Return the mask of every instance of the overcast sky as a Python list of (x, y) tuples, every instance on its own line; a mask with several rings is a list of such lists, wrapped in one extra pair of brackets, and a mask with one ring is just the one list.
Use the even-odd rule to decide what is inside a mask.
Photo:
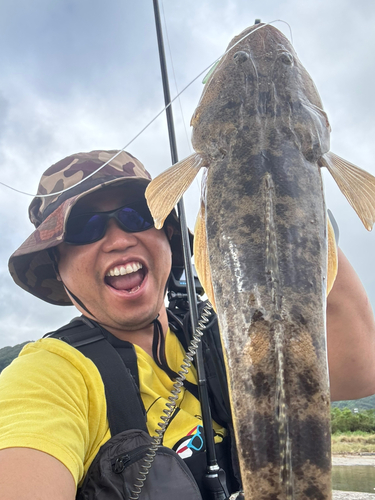
[[(0, 0), (0, 180), (20, 189), (34, 193), (44, 169), (73, 152), (99, 149), (121, 149), (164, 107), (152, 4), (151, 0), (109, 0), (105, 2), (94, 0)], [(375, 138), (374, 107), (375, 2), (368, 0), (231, 0), (164, 0), (164, 9), (177, 84), (180, 90), (223, 52), (231, 39), (258, 18), (265, 22), (281, 18), (291, 25), (295, 50), (317, 85), (332, 126), (331, 145), (334, 152), (374, 174), (373, 150)], [(27, 216), (27, 208), (31, 199), (0, 186), (1, 236), (0, 259), (0, 308), (1, 326), (0, 347), (34, 339), (60, 326), (76, 314), (73, 308), (48, 305), (18, 288), (8, 274), (7, 262), (10, 255), (33, 230)], [(375, 234), (367, 232), (334, 183), (326, 176), (326, 199), (340, 226), (340, 245), (351, 261), (365, 286), (374, 307), (375, 303), (375, 281), (374, 272)], [(154, 176), (171, 165), (164, 115), (129, 146), (128, 150), (142, 161)], [(190, 119), (203, 88), (200, 77), (181, 97), (182, 117), (177, 100), (174, 109), (180, 159), (190, 154)], [(194, 183), (185, 200), (190, 226), (194, 226), (199, 197), (198, 183)], [(176, 94), (172, 68), (168, 59), (172, 95)], [(289, 37), (289, 28), (278, 22), (277, 27)]]

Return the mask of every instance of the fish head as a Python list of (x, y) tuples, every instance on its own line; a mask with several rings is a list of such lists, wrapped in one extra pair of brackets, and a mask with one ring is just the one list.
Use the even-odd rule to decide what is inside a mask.
[(315, 84), (299, 60), (295, 51), (288, 39), (278, 30), (272, 26), (257, 24), (246, 29), (232, 40), (216, 68), (208, 79), (200, 100), (191, 121), (193, 127), (192, 142), (195, 150), (213, 159), (225, 155), (234, 141), (238, 144), (238, 136), (244, 134), (248, 143), (250, 136), (251, 153), (257, 154), (264, 149), (276, 148), (282, 142), (289, 141), (300, 149), (303, 155), (310, 161), (316, 162), (329, 148), (329, 138), (330, 126)]

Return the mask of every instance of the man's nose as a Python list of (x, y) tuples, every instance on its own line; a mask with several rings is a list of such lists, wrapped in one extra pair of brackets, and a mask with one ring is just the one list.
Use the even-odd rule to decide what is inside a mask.
[(136, 244), (138, 240), (135, 233), (128, 232), (123, 229), (116, 220), (112, 218), (107, 222), (106, 231), (103, 240), (103, 250), (106, 251), (118, 250), (125, 249)]

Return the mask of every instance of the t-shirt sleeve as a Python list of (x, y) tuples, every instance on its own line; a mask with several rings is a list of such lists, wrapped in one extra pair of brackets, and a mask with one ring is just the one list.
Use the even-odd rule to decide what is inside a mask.
[(54, 339), (42, 339), (24, 347), (18, 358), (0, 374), (0, 449), (15, 447), (24, 447), (36, 449), (49, 454), (61, 461), (69, 469), (77, 485), (82, 479), (88, 467), (102, 444), (110, 437), (106, 415), (106, 406), (104, 388), (99, 372), (93, 363), (74, 348), (61, 341)]

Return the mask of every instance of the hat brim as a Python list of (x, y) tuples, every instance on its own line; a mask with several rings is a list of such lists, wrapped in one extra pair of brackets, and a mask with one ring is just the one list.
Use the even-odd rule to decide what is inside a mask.
[[(15, 283), (28, 292), (49, 303), (57, 305), (73, 305), (65, 290), (64, 285), (57, 278), (55, 270), (55, 264), (50, 255), (50, 250), (64, 241), (67, 221), (73, 207), (80, 199), (97, 190), (110, 186), (124, 184), (131, 184), (136, 185), (144, 191), (150, 181), (141, 177), (114, 179), (102, 183), (78, 195), (68, 199), (63, 203), (52, 213), (39, 226), (11, 256), (8, 264), (10, 273)], [(174, 226), (174, 232), (170, 242), (172, 253), (172, 267), (184, 265), (180, 227), (176, 213), (174, 209), (165, 223)], [(190, 245), (192, 250), (193, 235), (189, 230)]]

